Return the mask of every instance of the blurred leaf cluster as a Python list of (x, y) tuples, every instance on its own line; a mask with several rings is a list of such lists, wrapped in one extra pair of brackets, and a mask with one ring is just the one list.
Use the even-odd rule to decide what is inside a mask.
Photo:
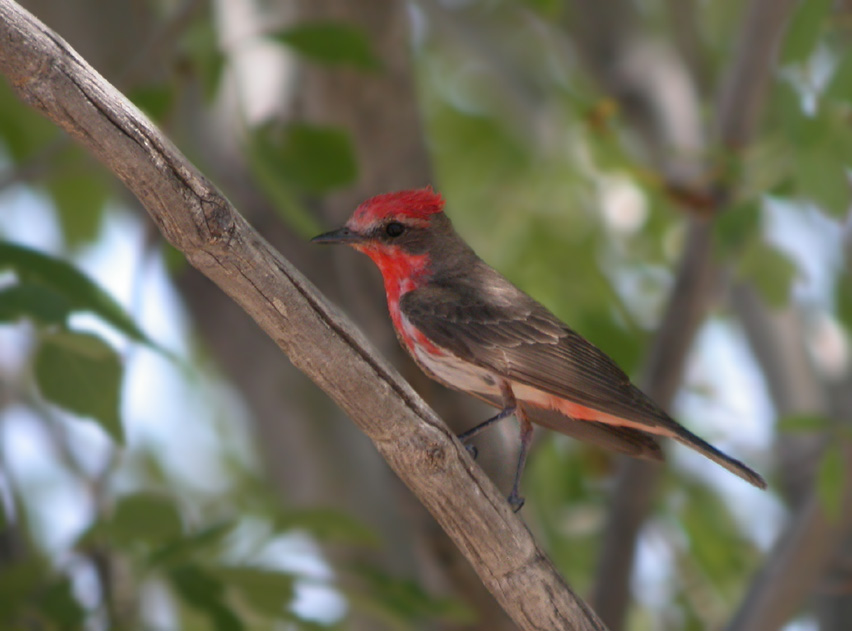
[[(183, 630), (346, 629), (346, 611), (367, 615), (383, 627), (406, 629), (427, 623), (473, 624), (467, 606), (368, 562), (379, 543), (370, 529), (340, 510), (282, 508), (256, 467), (226, 447), (215, 455), (229, 482), (210, 492), (179, 479), (153, 446), (128, 438), (124, 401), (133, 353), (149, 350), (190, 384), (206, 381), (205, 354), (192, 340), (187, 356), (164, 350), (159, 331), (143, 331), (135, 314), (81, 271), (77, 261), (106, 238), (108, 225), (128, 202), (110, 176), (48, 123), (20, 104), (5, 85), (0, 90), (1, 193), (24, 189), (52, 212), (42, 249), (9, 240), (0, 222), (0, 334), (13, 329), (23, 340), (22, 374), (8, 375), (0, 345), (0, 411), (23, 406), (43, 425), (64, 473), (85, 488), (86, 524), (67, 545), (50, 547), (37, 515), (51, 510), (34, 490), (48, 482), (17, 479), (0, 463), (4, 517), (0, 534), (0, 628), (115, 629), (153, 628), (160, 614)], [(839, 233), (849, 220), (852, 147), (852, 57), (846, 26), (834, 17), (830, 0), (801, 2), (785, 38), (759, 134), (746, 149), (713, 146), (694, 158), (706, 166), (701, 185), (687, 191), (675, 186), (647, 154), (625, 111), (591, 79), (571, 49), (572, 3), (555, 0), (502, 0), (460, 3), (414, 2), (412, 62), (436, 178), (456, 227), (479, 254), (613, 357), (632, 377), (639, 375), (672, 282), (687, 217), (702, 216), (720, 190), (727, 201), (714, 226), (715, 257), (728, 263), (735, 280), (754, 286), (772, 310), (787, 307), (810, 280), (798, 255), (771, 234), (777, 204), (802, 217), (812, 213)], [(718, 492), (671, 464), (672, 472), (645, 535), (650, 549), (667, 563), (666, 604), (638, 610), (635, 629), (693, 629), (719, 627), (742, 594), (761, 554), (756, 539)], [(361, 177), (360, 159), (346, 130), (320, 120), (277, 118), (249, 122), (237, 106), (240, 131), (236, 148), (251, 186), (289, 231), (302, 238), (321, 231), (311, 202), (344, 190)], [(572, 585), (584, 593), (592, 584), (606, 512), (607, 481), (614, 471), (613, 458), (557, 435), (539, 443), (523, 483), (529, 500), (523, 514)], [(212, 15), (202, 12), (181, 23), (162, 68), (120, 87), (203, 167), (215, 163), (215, 143), (197, 141), (202, 118), (215, 132), (223, 93), (234, 89), (234, 47), (228, 48)], [(262, 39), (287, 57), (347, 76), (380, 76), (390, 70), (356, 25), (330, 20), (271, 26)], [(703, 95), (710, 95), (727, 65), (743, 2), (720, 0), (695, 4)], [(825, 453), (817, 474), (821, 500), (831, 516), (839, 511), (843, 431), (822, 417), (797, 417), (778, 424), (779, 432), (827, 432), (838, 439)], [(830, 272), (831, 298), (822, 308), (848, 333), (852, 326), (852, 281), (847, 263)], [(103, 429), (106, 463), (88, 470), (66, 439), (85, 418)], [(297, 605), (302, 590), (320, 587), (342, 597), (345, 612), (320, 623)], [(296, 536), (311, 541), (311, 556), (329, 571), (305, 572), (270, 551)], [(669, 2), (634, 2), (644, 29), (670, 38)], [(221, 430), (215, 402), (197, 412), (229, 442), (236, 430)], [(161, 262), (168, 250), (142, 228), (150, 256)], [(188, 441), (180, 450), (203, 451), (205, 444)], [(81, 314), (95, 319), (95, 326), (77, 327)]]
[[(297, 628), (337, 628), (311, 622), (290, 609), (300, 582), (334, 585), (332, 581), (306, 578), (300, 571), (277, 568), (265, 558), (264, 547), (289, 534), (304, 533), (317, 542), (358, 547), (378, 545), (374, 533), (351, 517), (330, 509), (286, 510), (278, 507), (254, 481), (243, 481), (248, 494), (216, 499), (230, 508), (225, 511), (188, 506), (199, 501), (173, 488), (154, 462), (148, 463), (158, 490), (142, 489), (113, 497), (110, 492), (100, 499), (107, 503), (72, 544), (70, 563), (33, 553), (23, 560), (12, 560), (0, 570), (0, 626), (11, 629), (29, 626), (66, 631), (88, 628), (94, 611), (78, 600), (71, 581), (76, 565), (89, 563), (102, 577), (103, 598), (111, 620), (123, 620), (126, 627), (135, 616), (112, 610), (139, 604), (121, 602), (134, 595), (120, 592), (122, 582), (115, 575), (129, 572), (133, 591), (149, 589), (151, 585), (170, 590), (183, 618), (219, 631), (262, 628), (273, 620), (288, 620)], [(132, 453), (121, 453), (124, 433), (119, 411), (125, 362), (117, 350), (97, 334), (74, 330), (68, 323), (73, 312), (89, 312), (137, 343), (147, 344), (170, 361), (179, 361), (157, 347), (112, 297), (70, 263), (10, 242), (0, 242), (0, 271), (11, 271), (13, 276), (0, 292), (0, 321), (8, 326), (23, 320), (35, 325), (32, 372), (41, 399), (73, 416), (93, 419), (114, 442), (114, 463), (132, 458)], [(435, 600), (417, 586), (380, 574), (367, 563), (340, 569), (365, 587), (343, 589), (352, 605), (400, 626), (424, 616), (466, 620), (468, 612), (454, 600)], [(26, 535), (26, 498), (18, 497), (0, 525), (0, 538)], [(262, 532), (253, 536), (240, 533), (252, 523)], [(116, 469), (105, 471), (105, 483), (123, 468), (116, 463)], [(53, 413), (46, 413), (44, 422), (55, 423)]]
[[(369, 551), (381, 545), (372, 530), (351, 516), (334, 509), (285, 508), (239, 457), (225, 451), (217, 456), (228, 471), (229, 483), (211, 496), (173, 478), (165, 457), (143, 441), (128, 440), (124, 415), (129, 363), (142, 345), (190, 384), (211, 378), (190, 363), (204, 364), (199, 348), (186, 357), (165, 348), (138, 325), (133, 315), (73, 261), (104, 239), (108, 216), (121, 214), (122, 196), (109, 176), (55, 128), (19, 103), (5, 84), (0, 89), (0, 128), (5, 188), (25, 187), (41, 195), (34, 203), (51, 208), (59, 238), (61, 257), (5, 238), (0, 224), (0, 331), (24, 339), (23, 372), (10, 380), (9, 396), (33, 413), (63, 456), (57, 458), (61, 475), (83, 486), (88, 497), (79, 510), (87, 525), (56, 551), (45, 539), (44, 512), (51, 512), (28, 492), (33, 484), (55, 484), (15, 478), (3, 465), (4, 507), (0, 524), (0, 629), (149, 629), (165, 623), (184, 629), (231, 631), (277, 628), (300, 629), (345, 629), (347, 610), (356, 611), (390, 628), (408, 628), (422, 620), (468, 621), (470, 610), (454, 599), (432, 596), (417, 584), (382, 571), (369, 561)], [(357, 164), (346, 132), (332, 127), (299, 123), (258, 125), (246, 135), (243, 150), (250, 175), (284, 222), (306, 236), (318, 231), (318, 222), (303, 206), (304, 195), (320, 196), (357, 178)], [(213, 107), (227, 71), (227, 58), (211, 15), (204, 12), (179, 25), (166, 71), (136, 79), (124, 89), (137, 106), (168, 129), (197, 90), (203, 107)], [(321, 22), (296, 25), (266, 35), (284, 49), (320, 64), (350, 66), (361, 72), (380, 72), (381, 67), (360, 30), (345, 23)], [(106, 453), (106, 459), (77, 454), (76, 431), (90, 432), (89, 420), (102, 430), (96, 441)], [(305, 589), (337, 594), (344, 606), (317, 616), (317, 605), (300, 605)], [(306, 547), (315, 569), (305, 570), (274, 549), (285, 545)], [(329, 572), (320, 546), (363, 561), (340, 563)], [(11, 233), (37, 243), (40, 237), (35, 221), (32, 232), (11, 225)], [(155, 258), (170, 256), (171, 250), (155, 242)], [(201, 417), (214, 414), (213, 408), (197, 411)]]

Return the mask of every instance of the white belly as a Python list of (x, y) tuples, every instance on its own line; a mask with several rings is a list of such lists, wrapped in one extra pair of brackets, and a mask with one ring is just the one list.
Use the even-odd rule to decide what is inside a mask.
[(414, 357), (418, 364), (430, 375), (452, 388), (467, 392), (500, 397), (500, 391), (498, 383), (498, 376), (490, 371), (464, 361), (449, 353), (441, 355), (434, 355), (420, 348), (415, 348)]
[[(672, 431), (663, 426), (617, 417), (602, 411), (590, 408), (532, 386), (519, 382), (495, 372), (465, 361), (441, 348), (437, 354), (415, 345), (411, 350), (415, 360), (428, 375), (451, 388), (498, 401), (504, 400), (499, 385), (502, 380), (506, 380), (516, 400), (534, 407), (558, 411), (570, 419), (594, 421), (619, 426), (632, 427), (645, 432), (670, 436)], [(413, 327), (406, 319), (402, 318), (403, 325), (409, 328), (409, 332), (413, 334)]]
[[(477, 395), (481, 395), (503, 400), (499, 385), (504, 376), (461, 359), (442, 348), (440, 354), (434, 354), (419, 346), (414, 346), (410, 350), (415, 360), (427, 374), (451, 388)], [(553, 396), (536, 388), (509, 379), (509, 384), (516, 398), (536, 406), (546, 408), (553, 408), (555, 400)], [(400, 320), (410, 336), (415, 334), (413, 325), (403, 316)]]

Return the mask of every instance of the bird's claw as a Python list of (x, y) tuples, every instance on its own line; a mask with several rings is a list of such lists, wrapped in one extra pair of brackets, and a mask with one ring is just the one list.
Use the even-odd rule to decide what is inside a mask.
[(507, 499), (508, 502), (512, 508), (514, 513), (519, 512), (525, 503), (525, 498), (524, 498), (517, 494), (514, 490)]
[(478, 456), (478, 450), (476, 446), (471, 444), (464, 444), (465, 449), (466, 449), (474, 461), (475, 460), (476, 460)]

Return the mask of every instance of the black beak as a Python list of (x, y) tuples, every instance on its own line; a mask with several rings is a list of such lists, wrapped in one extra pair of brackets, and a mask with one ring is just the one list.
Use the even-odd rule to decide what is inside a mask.
[(311, 243), (326, 244), (354, 244), (363, 241), (364, 237), (358, 233), (351, 230), (347, 227), (342, 228), (321, 234), (311, 239)]

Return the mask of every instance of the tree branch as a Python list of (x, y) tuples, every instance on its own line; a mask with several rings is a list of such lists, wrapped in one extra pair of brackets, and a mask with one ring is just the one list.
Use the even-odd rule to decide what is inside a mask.
[(737, 613), (728, 627), (728, 631), (774, 631), (782, 627), (799, 609), (803, 601), (823, 576), (827, 566), (837, 553), (840, 544), (852, 525), (852, 462), (852, 451), (847, 447), (843, 449), (844, 471), (840, 515), (832, 517), (826, 515), (821, 501), (816, 492), (812, 493), (791, 519), (780, 538), (767, 556), (767, 561), (755, 578)]
[[(719, 279), (719, 269), (712, 259), (710, 224), (708, 220), (691, 219), (687, 240), (667, 309), (650, 353), (643, 383), (645, 389), (664, 409), (670, 407), (682, 377), (684, 366), (696, 334), (705, 317)], [(779, 41), (796, 0), (752, 0), (748, 8), (736, 49), (719, 92), (714, 142), (722, 146), (737, 149), (748, 143), (755, 131)], [(638, 536), (650, 508), (659, 472), (640, 460), (624, 461), (618, 475), (599, 562), (592, 602), (607, 625), (616, 630), (623, 628), (627, 609), (630, 581)], [(723, 208), (726, 195), (714, 194), (712, 215)], [(657, 97), (653, 86), (642, 92), (653, 106)], [(597, 4), (584, 1), (583, 5)]]
[(221, 193), (128, 101), (89, 66), (67, 43), (11, 0), (0, 0), (0, 69), (23, 100), (56, 123), (111, 169), (140, 200), (166, 238), (243, 308), (301, 369), (335, 400), (374, 443), (393, 469), (421, 500), (470, 561), (491, 592), (522, 629), (572, 629), (587, 631), (606, 629), (594, 613), (570, 589), (502, 497), (451, 432), (336, 309), (327, 302), (308, 281), (250, 227)]
[[(843, 544), (852, 525), (852, 449), (843, 449), (844, 473), (840, 516), (832, 519), (826, 516), (815, 479), (815, 466), (822, 449), (830, 438), (821, 433), (779, 436), (780, 477), (791, 505), (791, 517), (750, 587), (729, 627), (728, 631), (770, 631), (781, 626), (795, 614), (842, 556)], [(830, 408), (841, 423), (850, 421), (849, 405), (833, 403), (819, 382), (802, 337), (802, 325), (798, 314), (792, 305), (781, 311), (769, 310), (750, 287), (737, 284), (733, 287), (732, 302), (744, 326), (754, 353), (767, 379), (779, 416), (798, 414), (831, 414)], [(845, 379), (844, 391), (849, 391), (850, 379)], [(823, 594), (817, 597), (825, 600), (829, 595)]]
[[(669, 408), (679, 388), (689, 352), (718, 285), (718, 271), (712, 261), (710, 232), (704, 220), (690, 217), (684, 252), (666, 310), (644, 370), (643, 389), (664, 408)], [(629, 601), (629, 587), (639, 534), (652, 504), (661, 469), (642, 460), (623, 458), (619, 469), (597, 569), (592, 601), (607, 625), (616, 630), (623, 627)]]

